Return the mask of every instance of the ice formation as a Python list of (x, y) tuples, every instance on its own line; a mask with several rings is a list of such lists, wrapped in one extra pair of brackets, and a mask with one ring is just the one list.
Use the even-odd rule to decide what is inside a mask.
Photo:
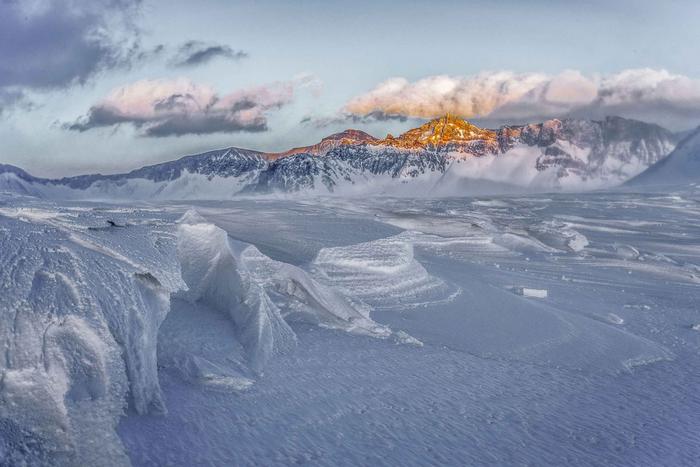
[(248, 271), (232, 250), (226, 232), (213, 224), (201, 222), (203, 219), (195, 213), (187, 213), (181, 220), (178, 229), (178, 255), (183, 278), (189, 289), (182, 296), (193, 302), (201, 302), (214, 309), (229, 315), (236, 325), (239, 333), (239, 338), (247, 352), (252, 366), (257, 371), (261, 371), (269, 358), (294, 346), (296, 339), (294, 333), (282, 317), (278, 308)]
[(349, 296), (356, 297), (374, 306), (385, 309), (394, 308), (409, 308), (444, 299), (453, 292), (445, 282), (431, 275), (414, 257), (414, 246), (409, 233), (374, 241), (342, 247), (322, 248), (311, 266), (316, 278), (323, 283), (331, 284)]
[(369, 309), (365, 304), (349, 302), (350, 300), (312, 278), (302, 269), (286, 263), (275, 261), (264, 255), (255, 246), (248, 246), (241, 254), (242, 262), (259, 283), (263, 284), (273, 298), (277, 298), (276, 302), (283, 310), (286, 319), (305, 321), (325, 327), (339, 329), (354, 333), (386, 338), (392, 333), (388, 328), (373, 321), (369, 315)]

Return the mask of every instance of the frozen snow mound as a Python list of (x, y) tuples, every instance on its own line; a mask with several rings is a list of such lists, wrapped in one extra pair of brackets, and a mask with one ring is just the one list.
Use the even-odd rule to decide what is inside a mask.
[(177, 223), (182, 224), (190, 225), (195, 224), (205, 224), (209, 222), (198, 212), (194, 209), (190, 209), (184, 213), (177, 221)]
[(341, 330), (352, 333), (380, 337), (388, 337), (391, 333), (390, 329), (373, 321), (369, 315), (370, 310), (366, 305), (352, 302), (330, 288), (321, 284), (309, 276), (307, 272), (295, 266), (274, 260), (264, 255), (255, 247), (251, 245), (244, 249), (241, 255), (241, 261), (260, 284), (262, 284), (283, 312), (285, 319), (302, 321), (328, 328)]
[(589, 243), (588, 238), (571, 227), (569, 223), (552, 220), (542, 222), (531, 226), (528, 230), (529, 234), (544, 244), (557, 250), (575, 252), (581, 252)]
[[(165, 411), (157, 374), (156, 340), (158, 328), (169, 309), (170, 290), (146, 268), (148, 261), (141, 261), (136, 254), (129, 259), (109, 247), (109, 231), (88, 230), (98, 215), (83, 218), (77, 213), (33, 216), (13, 216), (0, 213), (0, 283), (6, 288), (0, 295), (0, 340), (5, 354), (0, 365), (0, 427), (0, 464), (21, 462), (84, 465), (129, 464), (114, 429), (127, 404), (138, 413)], [(143, 232), (134, 235), (134, 250), (151, 256), (153, 263), (170, 254), (165, 246), (155, 247), (160, 237)], [(159, 275), (167, 282), (168, 271)], [(169, 262), (161, 261), (163, 271)]]
[(188, 301), (200, 303), (230, 316), (236, 326), (239, 340), (245, 349), (252, 369), (260, 373), (271, 356), (286, 352), (296, 344), (296, 335), (284, 320), (278, 308), (236, 255), (232, 249), (226, 232), (213, 224), (200, 222), (203, 218), (196, 213), (190, 211), (181, 220), (178, 230), (177, 253), (180, 263), (182, 277), (189, 289), (181, 294)]
[(396, 236), (348, 246), (321, 249), (312, 264), (313, 275), (321, 282), (336, 287), (348, 297), (365, 302), (374, 307), (385, 309), (405, 309), (449, 299), (453, 292), (445, 282), (431, 275), (414, 257), (414, 247), (410, 233), (403, 233)]

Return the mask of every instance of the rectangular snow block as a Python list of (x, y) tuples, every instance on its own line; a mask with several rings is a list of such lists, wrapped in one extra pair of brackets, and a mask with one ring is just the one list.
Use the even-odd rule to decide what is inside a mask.
[(545, 289), (538, 289), (522, 287), (516, 287), (515, 292), (520, 295), (527, 297), (538, 298), (547, 298), (549, 292)]

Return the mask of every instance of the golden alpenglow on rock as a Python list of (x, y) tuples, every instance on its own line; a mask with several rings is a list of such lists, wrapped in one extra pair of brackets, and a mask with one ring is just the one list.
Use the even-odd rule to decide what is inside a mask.
[(409, 130), (396, 138), (389, 134), (385, 139), (369, 143), (379, 145), (385, 145), (408, 149), (439, 148), (449, 146), (454, 149), (475, 144), (482, 146), (489, 152), (497, 152), (498, 147), (497, 138), (497, 132), (493, 130), (480, 128), (460, 118), (448, 114), (442, 117), (432, 120), (416, 128)]

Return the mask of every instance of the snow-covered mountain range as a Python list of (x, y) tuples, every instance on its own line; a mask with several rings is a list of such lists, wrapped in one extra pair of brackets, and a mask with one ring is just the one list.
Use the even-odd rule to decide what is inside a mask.
[(397, 137), (390, 135), (381, 140), (359, 130), (349, 130), (326, 137), (320, 143), (279, 153), (268, 153), (232, 147), (208, 152), (115, 175), (84, 175), (59, 179), (36, 178), (16, 167), (0, 165), (0, 190), (62, 198), (120, 199), (226, 199), (238, 194), (283, 192), (305, 192), (326, 194), (453, 195), (502, 192), (563, 190), (572, 191), (610, 187), (623, 183), (661, 160), (672, 151), (678, 141), (674, 134), (656, 125), (615, 117), (599, 121), (567, 119), (519, 126), (505, 126), (495, 130), (480, 128), (464, 120), (449, 115), (428, 122)]

